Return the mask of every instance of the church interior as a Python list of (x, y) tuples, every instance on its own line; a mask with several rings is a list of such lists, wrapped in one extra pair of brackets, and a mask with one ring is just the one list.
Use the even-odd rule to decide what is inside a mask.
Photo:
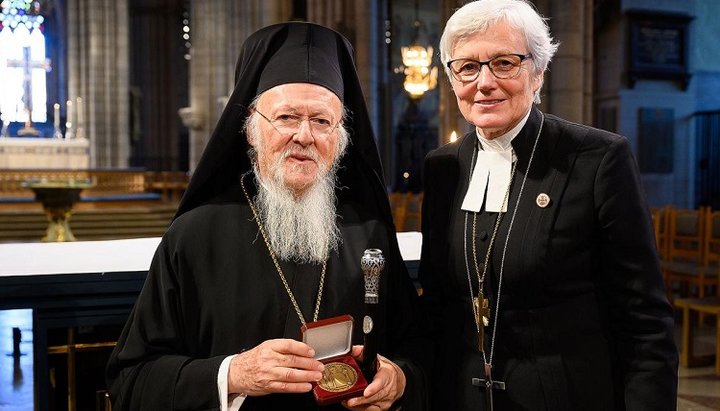
[[(110, 271), (99, 257), (90, 270), (73, 259), (93, 261), (93, 256), (74, 245), (95, 242), (117, 250), (157, 243), (137, 242), (161, 237), (171, 222), (192, 173), (234, 87), (236, 56), (244, 39), (260, 28), (283, 21), (307, 21), (325, 25), (345, 35), (354, 47), (355, 61), (374, 130), (396, 228), (403, 234), (420, 232), (424, 155), (472, 130), (459, 111), (438, 52), (438, 43), (447, 17), (467, 1), (455, 0), (0, 0), (0, 267), (0, 411), (111, 410), (105, 395), (103, 368), (143, 280), (147, 249), (127, 253), (141, 255), (141, 268), (122, 266), (114, 276), (92, 276)], [(676, 334), (681, 360), (678, 410), (720, 410), (720, 47), (719, 2), (715, 0), (531, 0), (561, 45), (545, 76), (541, 111), (626, 136), (634, 150), (651, 213), (668, 296), (675, 310)], [(44, 265), (51, 271), (60, 260), (79, 269), (67, 283), (52, 274), (34, 275), (29, 266)], [(66, 243), (65, 248), (49, 249), (57, 243)]]

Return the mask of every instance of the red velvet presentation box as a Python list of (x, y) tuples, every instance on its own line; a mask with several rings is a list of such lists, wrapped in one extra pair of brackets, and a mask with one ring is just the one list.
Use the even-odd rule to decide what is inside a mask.
[(349, 315), (344, 315), (313, 322), (301, 327), (304, 342), (311, 346), (315, 351), (315, 358), (319, 360), (325, 364), (322, 380), (313, 386), (313, 394), (318, 404), (323, 406), (337, 403), (343, 400), (361, 395), (368, 384), (356, 361), (351, 355), (352, 343), (353, 317)]

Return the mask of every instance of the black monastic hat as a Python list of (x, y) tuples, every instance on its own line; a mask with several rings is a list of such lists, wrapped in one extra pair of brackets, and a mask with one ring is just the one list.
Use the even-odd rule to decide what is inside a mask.
[[(324, 87), (335, 93), (342, 102), (344, 93), (343, 78), (339, 60), (337, 55), (340, 39), (334, 31), (321, 26), (306, 24), (292, 24), (287, 27), (288, 31), (287, 36), (276, 52), (269, 59), (264, 69), (260, 74), (256, 95), (278, 85), (299, 82), (316, 84)], [(262, 36), (263, 30), (255, 34)], [(248, 41), (253, 41), (251, 37)]]

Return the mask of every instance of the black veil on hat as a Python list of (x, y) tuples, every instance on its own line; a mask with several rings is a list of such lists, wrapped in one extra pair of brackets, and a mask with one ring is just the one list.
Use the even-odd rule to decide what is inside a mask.
[[(341, 160), (337, 177), (339, 182), (338, 201), (353, 200), (365, 205), (376, 218), (383, 220), (394, 230), (384, 182), (382, 168), (367, 110), (352, 56), (353, 50), (348, 40), (337, 32), (317, 24), (298, 22), (288, 22), (265, 27), (248, 37), (241, 49), (235, 73), (235, 87), (195, 170), (177, 211), (176, 218), (187, 211), (211, 201), (231, 189), (238, 187), (240, 176), (251, 168), (246, 137), (243, 128), (248, 112), (247, 108), (257, 95), (275, 86), (288, 83), (311, 83), (325, 87), (337, 95), (349, 113), (345, 126), (351, 134), (346, 154)], [(370, 195), (376, 200), (369, 202)]]

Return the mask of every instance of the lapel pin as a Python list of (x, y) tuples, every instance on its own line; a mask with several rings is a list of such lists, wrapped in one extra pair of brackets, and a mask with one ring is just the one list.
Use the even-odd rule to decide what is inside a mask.
[(540, 193), (536, 198), (536, 204), (541, 208), (546, 208), (550, 203), (550, 198), (547, 194), (543, 193)]

